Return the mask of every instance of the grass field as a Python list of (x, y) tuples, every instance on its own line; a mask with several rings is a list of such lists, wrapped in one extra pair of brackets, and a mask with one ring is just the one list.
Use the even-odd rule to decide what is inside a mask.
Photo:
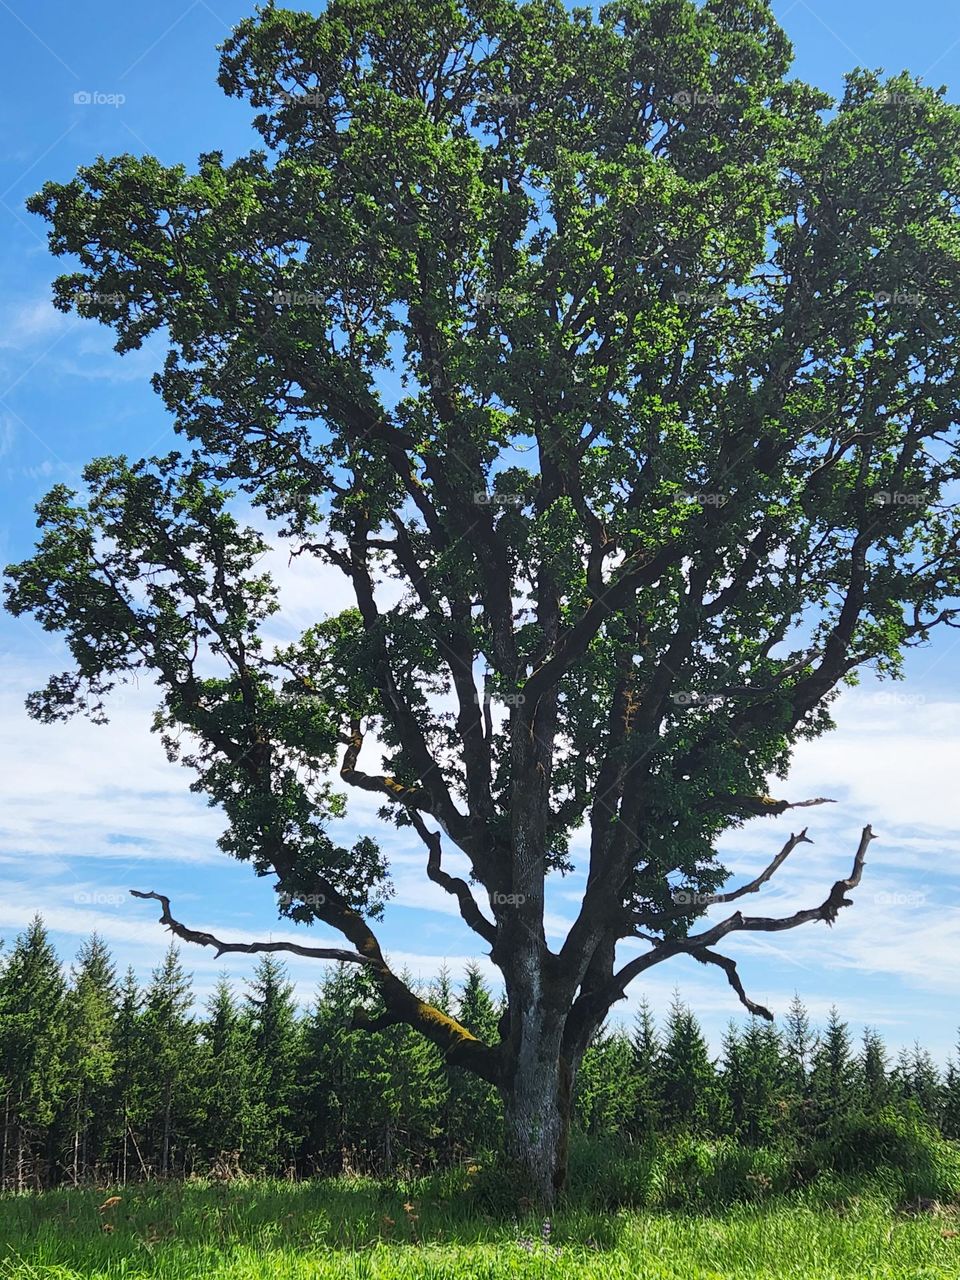
[(515, 1216), (484, 1212), (468, 1187), (469, 1173), (444, 1178), (389, 1186), (360, 1179), (296, 1184), (261, 1182), (227, 1186), (197, 1182), (146, 1185), (109, 1193), (121, 1199), (103, 1210), (106, 1192), (80, 1189), (0, 1199), (0, 1277), (4, 1280), (200, 1280), (313, 1280), (320, 1277), (456, 1280), (551, 1276), (603, 1280), (717, 1280), (723, 1278), (930, 1280), (960, 1275), (960, 1208), (937, 1204), (915, 1214), (898, 1207), (884, 1190), (826, 1180), (803, 1190), (710, 1210), (559, 1208), (549, 1225), (519, 1205)]

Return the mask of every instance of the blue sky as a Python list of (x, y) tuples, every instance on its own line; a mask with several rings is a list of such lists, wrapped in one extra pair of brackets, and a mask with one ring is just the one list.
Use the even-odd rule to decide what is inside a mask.
[[(148, 379), (163, 355), (157, 344), (121, 358), (112, 352), (110, 331), (54, 311), (48, 300), (57, 265), (46, 249), (43, 225), (22, 204), (47, 179), (63, 180), (97, 155), (150, 152), (165, 162), (193, 163), (199, 152), (216, 148), (231, 156), (256, 145), (245, 104), (226, 99), (216, 84), (217, 44), (252, 7), (251, 0), (167, 0), (147, 6), (100, 0), (83, 5), (0, 0), (0, 58), (5, 89), (0, 112), (0, 554), (3, 564), (29, 554), (34, 533), (32, 505), (55, 482), (75, 483), (89, 457), (118, 451), (137, 456), (171, 449), (175, 436)], [(920, 1039), (945, 1059), (960, 1023), (960, 637), (951, 631), (911, 658), (902, 685), (865, 683), (840, 701), (837, 733), (800, 750), (790, 780), (776, 792), (796, 800), (827, 794), (838, 802), (774, 822), (755, 822), (722, 845), (727, 864), (750, 878), (804, 820), (815, 843), (801, 846), (761, 900), (776, 915), (820, 902), (835, 879), (848, 873), (861, 826), (870, 821), (877, 832), (863, 886), (832, 931), (815, 925), (774, 938), (744, 937), (731, 945), (750, 995), (782, 1013), (796, 989), (819, 1019), (834, 1001), (857, 1033), (864, 1023), (878, 1026), (894, 1049)], [(151, 689), (126, 689), (109, 725), (36, 726), (23, 712), (23, 695), (66, 664), (58, 644), (27, 620), (0, 616), (0, 935), (9, 940), (39, 909), (65, 958), (94, 927), (109, 940), (120, 963), (147, 975), (168, 941), (150, 905), (129, 898), (128, 888), (164, 890), (181, 919), (231, 938), (290, 937), (294, 926), (277, 921), (269, 888), (216, 849), (219, 815), (188, 791), (189, 774), (168, 762), (148, 729)], [(960, 11), (937, 0), (895, 3), (863, 0), (796, 0), (775, 7), (797, 50), (796, 73), (834, 93), (853, 66), (908, 69), (960, 99)], [(422, 850), (402, 833), (386, 832), (398, 891), (380, 933), (394, 961), (427, 980), (445, 962), (458, 979), (468, 958), (484, 956), (443, 891), (422, 881)], [(715, 1042), (740, 1007), (720, 975), (687, 960), (655, 968), (618, 1012), (629, 1019), (642, 991), (661, 1012), (678, 986)], [(290, 636), (348, 597), (326, 572), (277, 554), (273, 564), (284, 602), (275, 635)], [(201, 996), (224, 967), (241, 981), (253, 964), (246, 956), (226, 963), (199, 949), (183, 948)], [(556, 886), (550, 920), (555, 943), (575, 910), (576, 879)], [(346, 837), (376, 830), (375, 801), (351, 799)], [(318, 966), (290, 959), (301, 997), (308, 1000), (318, 977)]]

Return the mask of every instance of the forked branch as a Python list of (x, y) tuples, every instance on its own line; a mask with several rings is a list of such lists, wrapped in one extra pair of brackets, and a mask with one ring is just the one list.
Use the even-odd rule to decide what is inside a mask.
[[(771, 932), (787, 930), (806, 923), (822, 921), (832, 926), (842, 907), (851, 905), (852, 900), (847, 896), (861, 881), (867, 849), (875, 834), (869, 825), (863, 829), (850, 876), (835, 882), (825, 900), (817, 907), (801, 910), (787, 917), (745, 917), (739, 911), (707, 930), (682, 940), (674, 939), (658, 943), (649, 951), (629, 962), (613, 977), (606, 991), (611, 1003), (623, 997), (626, 988), (633, 979), (652, 966), (680, 953), (689, 954), (708, 963), (717, 963), (726, 970), (728, 978), (746, 1004), (739, 981), (726, 958), (717, 956), (709, 950), (721, 939), (731, 933), (748, 931)], [(768, 879), (805, 835), (802, 831), (799, 837), (792, 837), (759, 879), (760, 883)], [(731, 895), (736, 897), (759, 886), (756, 881)]]

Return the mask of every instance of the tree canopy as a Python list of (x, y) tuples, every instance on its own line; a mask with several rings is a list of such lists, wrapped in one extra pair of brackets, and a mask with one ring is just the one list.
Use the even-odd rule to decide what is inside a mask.
[[(222, 847), (275, 878), (282, 913), (338, 929), (377, 979), (390, 1019), (411, 1022), (454, 1057), (517, 1096), (550, 1058), (557, 1091), (631, 978), (679, 952), (720, 966), (750, 1009), (732, 960), (713, 948), (731, 933), (833, 919), (861, 874), (871, 830), (865, 829), (851, 871), (819, 905), (784, 919), (733, 915), (696, 932), (707, 906), (759, 889), (805, 838), (800, 831), (753, 883), (726, 895), (716, 840), (752, 816), (783, 813), (792, 803), (767, 794), (798, 742), (831, 728), (830, 701), (865, 667), (896, 678), (906, 651), (958, 617), (957, 455), (960, 110), (910, 76), (854, 71), (839, 104), (789, 75), (792, 49), (764, 0), (638, 0), (570, 11), (556, 0), (332, 0), (319, 16), (266, 5), (222, 46), (220, 85), (252, 105), (264, 148), (233, 160), (209, 151), (192, 171), (147, 157), (101, 158), (28, 202), (50, 225), (50, 247), (77, 265), (55, 283), (55, 305), (113, 326), (122, 353), (160, 332), (170, 351), (154, 380), (184, 444), (163, 459), (100, 458), (87, 468), (83, 495), (58, 485), (41, 504), (38, 552), (10, 570), (9, 606), (64, 634), (75, 662), (29, 700), (39, 719), (104, 713), (110, 689), (143, 668), (163, 691), (156, 728), (230, 820)], [(344, 841), (339, 783), (383, 797), (381, 816), (423, 842), (426, 874), (450, 893), (503, 972), (509, 1006), (493, 1045), (418, 998), (386, 964), (372, 926), (390, 892), (388, 864), (372, 833)], [(264, 520), (299, 553), (343, 572), (356, 601), (278, 651), (262, 641), (276, 592), (257, 564), (267, 548)], [(543, 926), (547, 877), (583, 872), (583, 903), (561, 946), (551, 949)], [(617, 944), (630, 938), (650, 947), (620, 964)]]

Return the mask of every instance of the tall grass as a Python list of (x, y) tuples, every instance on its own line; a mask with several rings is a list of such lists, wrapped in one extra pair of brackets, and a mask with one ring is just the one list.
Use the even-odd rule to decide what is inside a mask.
[[(866, 1175), (850, 1149), (802, 1154), (685, 1139), (661, 1147), (621, 1148), (582, 1142), (575, 1146), (570, 1191), (547, 1227), (508, 1178), (493, 1166), (463, 1168), (432, 1177), (386, 1184), (360, 1178), (302, 1183), (156, 1183), (130, 1188), (65, 1190), (0, 1199), (0, 1280), (322, 1280), (335, 1277), (347, 1280), (505, 1280), (509, 1277), (572, 1277), (582, 1280), (769, 1280), (946, 1280), (960, 1275), (960, 1186), (957, 1149), (922, 1132), (901, 1137), (900, 1147), (886, 1130), (872, 1137), (886, 1152), (886, 1162)], [(935, 1196), (940, 1204), (907, 1205), (916, 1196)]]

